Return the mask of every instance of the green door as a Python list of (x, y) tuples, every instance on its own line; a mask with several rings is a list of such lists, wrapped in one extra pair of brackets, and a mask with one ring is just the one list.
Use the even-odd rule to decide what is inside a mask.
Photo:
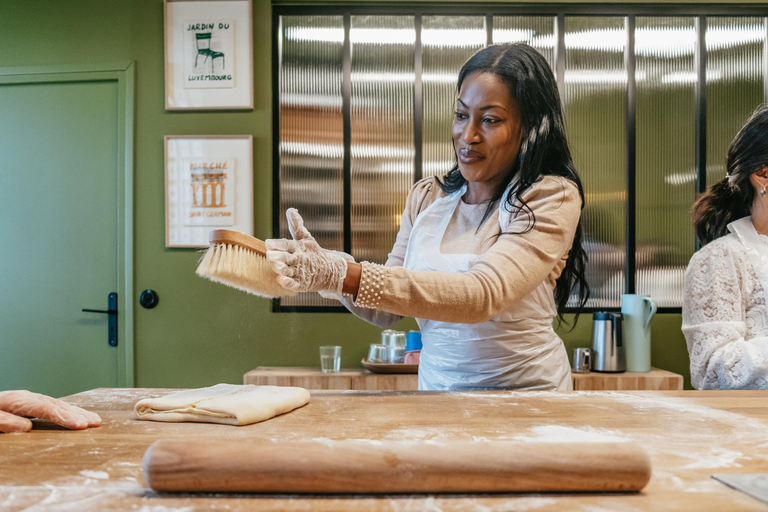
[[(0, 255), (0, 389), (27, 389), (59, 397), (95, 387), (114, 387), (120, 385), (120, 348), (122, 328), (118, 330), (117, 347), (108, 343), (108, 315), (82, 312), (83, 308), (107, 310), (108, 294), (121, 291), (121, 269), (125, 248), (120, 241), (124, 206), (121, 196), (124, 167), (124, 129), (125, 93), (117, 79), (95, 80), (91, 79), (24, 81), (0, 82), (0, 230), (4, 245)], [(123, 308), (118, 294), (118, 324), (124, 322)]]

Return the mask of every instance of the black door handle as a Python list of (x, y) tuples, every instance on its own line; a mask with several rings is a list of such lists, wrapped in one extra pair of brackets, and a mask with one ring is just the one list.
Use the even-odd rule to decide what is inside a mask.
[(117, 316), (118, 318), (117, 301), (118, 298), (117, 293), (113, 292), (108, 295), (108, 310), (103, 310), (89, 309), (83, 308), (82, 311), (85, 312), (107, 314), (109, 315), (108, 324), (108, 344), (111, 346), (117, 346), (118, 342), (117, 331)]

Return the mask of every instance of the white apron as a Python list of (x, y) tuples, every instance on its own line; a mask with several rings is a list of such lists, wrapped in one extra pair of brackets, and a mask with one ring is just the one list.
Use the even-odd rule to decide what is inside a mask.
[(729, 231), (737, 235), (747, 251), (748, 257), (758, 278), (762, 285), (767, 303), (768, 303), (768, 247), (761, 241), (752, 221), (751, 215), (732, 222), (727, 226)]
[[(569, 361), (562, 341), (553, 330), (552, 322), (556, 312), (553, 293), (548, 280), (544, 280), (533, 292), (493, 319), (479, 324), (463, 324), (417, 319), (422, 335), (423, 348), (420, 357), (418, 380), (420, 390), (468, 390), (491, 389), (572, 390)], [(478, 258), (477, 254), (444, 254), (440, 252), (440, 245), (450, 220), (466, 190), (466, 183), (462, 189), (435, 201), (417, 217), (411, 232), (403, 266), (410, 270), (453, 272), (467, 272)], [(502, 233), (509, 227), (510, 213), (500, 206), (498, 218)], [(498, 204), (503, 205), (510, 191), (509, 186)]]

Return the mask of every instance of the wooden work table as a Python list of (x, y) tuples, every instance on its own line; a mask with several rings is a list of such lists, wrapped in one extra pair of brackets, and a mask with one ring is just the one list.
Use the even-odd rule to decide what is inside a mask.
[[(364, 369), (346, 369), (333, 373), (323, 373), (319, 368), (299, 367), (258, 367), (244, 375), (244, 384), (291, 386), (303, 387), (312, 390), (386, 390), (409, 391), (418, 389), (418, 374), (377, 374)], [(573, 390), (683, 390), (683, 376), (664, 370), (652, 368), (650, 372), (636, 373), (629, 372), (615, 373), (600, 373), (596, 372), (572, 373)]]
[[(285, 415), (246, 427), (188, 423), (170, 424), (134, 420), (132, 407), (139, 398), (161, 396), (172, 390), (146, 389), (99, 389), (70, 396), (67, 401), (100, 413), (104, 425), (84, 431), (67, 431), (43, 422), (26, 434), (0, 434), (0, 510), (17, 511), (31, 508), (36, 511), (103, 510), (185, 511), (198, 510), (318, 510), (322, 511), (367, 510), (524, 510), (528, 511), (661, 510), (699, 511), (766, 510), (763, 504), (710, 478), (711, 473), (768, 473), (768, 391), (704, 392), (692, 391), (646, 392), (483, 392), (451, 393), (314, 391), (308, 405)], [(641, 494), (438, 495), (336, 496), (200, 494), (158, 494), (145, 487), (141, 471), (143, 453), (152, 442), (160, 438), (177, 439), (201, 438), (254, 440), (345, 439), (473, 440), (481, 443), (491, 439), (552, 441), (576, 443), (624, 438), (645, 448), (651, 457), (653, 471), (650, 483)]]

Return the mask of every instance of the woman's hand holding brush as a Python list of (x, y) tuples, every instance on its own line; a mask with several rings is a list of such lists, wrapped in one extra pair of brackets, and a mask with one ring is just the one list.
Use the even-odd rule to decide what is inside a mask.
[(273, 271), (278, 274), (277, 281), (283, 288), (296, 292), (327, 292), (322, 295), (328, 297), (341, 298), (342, 290), (348, 291), (349, 286), (345, 286), (345, 277), (347, 276), (348, 262), (354, 264), (354, 260), (351, 256), (341, 252), (323, 249), (316, 241), (305, 227), (302, 218), (296, 209), (291, 208), (286, 211), (289, 230), (293, 239), (273, 239), (265, 240), (266, 256)]

